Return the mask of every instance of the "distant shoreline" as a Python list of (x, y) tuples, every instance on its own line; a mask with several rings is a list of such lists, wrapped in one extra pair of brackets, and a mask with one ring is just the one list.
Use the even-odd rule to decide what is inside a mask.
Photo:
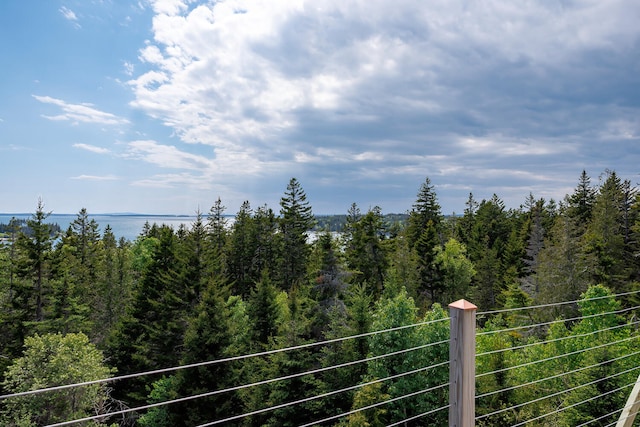
[[(196, 217), (196, 215), (178, 214), (155, 214), (133, 213), (88, 213), (88, 217), (95, 216), (126, 216), (149, 217), (166, 217), (187, 218)], [(34, 214), (33, 212), (19, 213), (4, 212), (0, 212), (0, 216), (30, 216)], [(68, 216), (73, 215), (77, 217), (78, 213), (50, 213), (49, 216)], [(234, 216), (232, 215), (224, 215), (227, 216)]]

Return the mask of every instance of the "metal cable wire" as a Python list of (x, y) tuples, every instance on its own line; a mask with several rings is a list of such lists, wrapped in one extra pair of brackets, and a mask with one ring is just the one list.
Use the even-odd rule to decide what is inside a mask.
[(477, 336), (481, 336), (494, 334), (514, 331), (524, 329), (529, 329), (541, 326), (545, 326), (553, 324), (573, 321), (577, 321), (592, 318), (608, 315), (615, 314), (619, 314), (633, 310), (640, 309), (640, 306), (634, 306), (634, 307), (622, 309), (615, 311), (602, 313), (598, 313), (591, 315), (577, 317), (565, 319), (558, 319), (553, 321), (543, 322), (537, 324), (531, 325), (526, 325), (492, 331), (484, 331), (476, 334)]
[[(630, 404), (626, 404), (621, 408), (606, 415), (610, 416), (616, 413), (624, 411), (627, 408), (629, 408), (636, 404), (640, 403), (640, 400), (636, 400)], [(619, 421), (625, 420), (631, 417), (635, 417), (638, 413), (640, 411), (636, 411), (631, 413), (624, 417), (617, 419), (619, 420), (608, 425), (604, 427), (606, 427), (615, 425)], [(593, 420), (586, 423), (575, 427), (582, 427), (582, 426), (594, 421), (595, 420)]]
[(44, 388), (36, 390), (0, 395), (0, 400), (16, 397), (37, 394), (52, 391), (57, 391), (77, 387), (107, 383), (144, 376), (173, 372), (184, 369), (206, 366), (251, 358), (271, 355), (284, 352), (303, 349), (345, 341), (351, 339), (361, 338), (383, 333), (387, 333), (414, 327), (437, 323), (449, 320), (448, 316), (447, 318), (439, 319), (375, 331), (355, 335), (299, 345), (285, 348), (219, 359), (172, 367), (129, 374), (107, 378), (51, 387)]
[(599, 345), (592, 347), (554, 356), (547, 358), (529, 362), (514, 366), (500, 369), (489, 372), (476, 375), (476, 379), (488, 375), (492, 375), (514, 369), (525, 367), (552, 360), (596, 349), (605, 347), (607, 346), (624, 342), (634, 339), (639, 338), (640, 336), (634, 336), (612, 342)]
[[(608, 424), (605, 426), (603, 427), (610, 427), (615, 425), (620, 421), (625, 420), (631, 417), (635, 417), (638, 413), (638, 411), (631, 413), (628, 415), (624, 417), (620, 418), (612, 423)], [(620, 410), (616, 411), (617, 412), (621, 412), (625, 407), (626, 409), (627, 405)], [(639, 402), (640, 401), (635, 401), (634, 404)]]
[[(372, 361), (402, 354), (409, 352), (447, 343), (450, 341), (444, 340), (436, 342), (375, 356), (331, 366), (270, 379), (252, 383), (185, 397), (162, 402), (154, 403), (133, 408), (128, 408), (100, 415), (97, 415), (75, 420), (58, 423), (51, 426), (59, 427), (103, 418), (107, 416), (119, 415), (164, 406), (170, 404), (179, 403), (220, 394), (275, 382), (297, 378), (307, 375), (311, 375), (335, 369), (346, 367), (361, 363)], [(419, 370), (425, 370), (449, 364), (449, 361), (447, 361), (421, 368)], [(407, 373), (402, 375), (409, 375)]]
[(517, 311), (551, 307), (565, 305), (574, 304), (586, 301), (592, 301), (609, 298), (614, 298), (640, 293), (640, 289), (635, 291), (632, 291), (613, 295), (609, 295), (597, 297), (586, 299), (582, 299), (570, 301), (562, 302), (550, 303), (532, 306), (504, 309), (495, 310), (482, 312), (478, 312), (476, 316), (489, 315)]
[(609, 379), (617, 377), (635, 370), (640, 369), (640, 366), (632, 368), (617, 373), (604, 378), (600, 378), (568, 389), (557, 392), (547, 395), (525, 402), (524, 402), (486, 414), (476, 417), (476, 420), (487, 418), (507, 411), (525, 406), (534, 403), (554, 397), (567, 393), (592, 385), (596, 384)]
[(569, 339), (585, 337), (585, 336), (594, 335), (598, 333), (622, 328), (635, 325), (640, 324), (640, 320), (632, 323), (619, 325), (590, 332), (581, 334), (571, 335), (564, 337), (557, 338), (549, 340), (535, 342), (518, 346), (501, 349), (493, 350), (481, 353), (476, 353), (476, 358), (479, 357), (494, 354), (505, 352), (505, 351), (518, 350), (539, 345), (552, 343), (561, 341)]
[[(172, 372), (183, 369), (191, 368), (246, 359), (254, 357), (266, 356), (283, 352), (297, 350), (344, 341), (351, 339), (361, 338), (383, 333), (395, 331), (449, 320), (449, 318), (443, 318), (430, 321), (407, 325), (345, 337), (338, 338), (291, 347), (232, 357), (161, 369), (96, 380), (29, 391), (4, 395), (0, 396), (0, 400), (15, 397), (36, 394), (45, 392), (65, 389), (95, 384), (105, 383), (142, 376)], [(78, 422), (99, 419), (128, 412), (145, 409), (185, 400), (189, 400), (241, 389), (258, 385), (265, 383), (265, 381), (231, 388), (179, 399), (167, 402), (162, 402), (122, 411), (115, 412), (73, 421), (51, 425), (51, 427), (67, 425)], [(449, 339), (435, 343), (431, 343), (427, 345), (379, 356), (372, 358), (324, 368), (318, 370), (301, 373), (290, 376), (267, 380), (266, 383), (288, 379), (298, 376), (308, 375), (353, 364), (402, 353), (409, 351), (427, 347), (433, 345), (448, 343)], [(526, 328), (531, 328), (550, 324), (558, 322), (564, 322), (589, 318), (610, 314), (617, 314), (640, 308), (640, 306), (630, 308), (606, 313), (602, 313), (570, 319), (566, 319), (522, 327), (506, 329), (498, 331), (489, 331), (477, 334), (483, 335)], [(487, 373), (476, 375), (477, 378), (511, 369), (514, 369), (530, 365), (571, 355), (578, 352), (573, 352), (545, 359)], [(609, 298), (633, 294), (640, 292), (640, 290), (622, 294), (612, 295), (584, 300), (579, 300), (562, 303), (540, 305), (539, 306), (524, 307), (520, 309), (538, 308), (571, 303)], [(339, 417), (345, 416), (363, 410), (367, 409), (415, 395), (421, 392), (417, 392), (402, 396), (364, 408), (362, 408), (340, 415)], [(331, 392), (303, 400), (294, 404), (310, 400), (317, 399), (358, 387), (354, 386), (346, 389)], [(600, 348), (605, 346), (627, 341), (636, 337), (631, 337), (622, 340), (597, 346), (587, 349), (580, 350), (580, 352)], [(517, 310), (518, 309), (509, 309), (490, 312), (477, 313), (480, 315)], [(429, 366), (415, 371), (430, 369), (448, 363), (446, 363)], [(426, 392), (441, 388), (449, 384), (444, 385), (421, 391)], [(507, 350), (506, 349), (496, 351), (478, 354), (484, 355)], [(616, 327), (604, 329), (602, 331), (626, 326), (630, 325), (620, 325)], [(312, 424), (320, 422), (328, 421), (337, 417), (318, 421)], [(589, 335), (598, 332), (594, 332), (582, 335)], [(543, 342), (531, 344), (534, 345), (542, 344)], [(576, 338), (575, 337), (567, 337), (561, 339)], [(202, 427), (214, 424), (206, 424), (200, 427)], [(448, 406), (437, 409), (441, 410), (449, 406)], [(266, 408), (269, 410), (278, 408)], [(426, 413), (421, 415), (426, 417)], [(291, 403), (285, 405), (291, 405)]]
[(609, 413), (593, 419), (583, 423), (576, 426), (574, 427), (583, 427), (611, 416), (615, 415), (615, 414), (623, 411), (625, 407), (618, 409)]
[(519, 427), (526, 424), (546, 417), (552, 415), (562, 412), (566, 410), (583, 404), (600, 398), (603, 396), (615, 393), (620, 391), (624, 389), (635, 385), (636, 383), (634, 382), (598, 395), (570, 405), (558, 409), (534, 418), (513, 425), (510, 427)]
[(626, 355), (611, 359), (595, 364), (584, 367), (578, 368), (574, 370), (554, 375), (526, 383), (500, 389), (485, 393), (480, 395), (476, 395), (475, 399), (479, 399), (507, 391), (509, 391), (546, 381), (552, 379), (558, 378), (576, 373), (581, 371), (600, 366), (620, 360), (629, 357), (636, 355), (640, 355), (640, 350)]
[(403, 420), (386, 426), (387, 427), (393, 427), (424, 417), (448, 408), (451, 406), (449, 404), (438, 408), (434, 409), (412, 417)]
[[(386, 404), (390, 403), (407, 398), (437, 390), (446, 387), (450, 386), (449, 382), (441, 385), (437, 386), (411, 393), (384, 401), (346, 412), (345, 413), (329, 417), (306, 424), (299, 426), (300, 427), (309, 427), (329, 421), (346, 416), (362, 411), (370, 409)], [(201, 425), (200, 427), (206, 427), (209, 425)]]
[(449, 361), (433, 365), (425, 368), (421, 368), (381, 379), (375, 380), (365, 383), (352, 386), (342, 389), (322, 394), (323, 395), (314, 396), (261, 409), (248, 413), (241, 414), (231, 417), (211, 422), (198, 426), (199, 427), (211, 426), (248, 417), (249, 416), (257, 415), (274, 410), (290, 406), (293, 406), (329, 396), (363, 387), (369, 385), (386, 381), (417, 373), (440, 366), (448, 365)]

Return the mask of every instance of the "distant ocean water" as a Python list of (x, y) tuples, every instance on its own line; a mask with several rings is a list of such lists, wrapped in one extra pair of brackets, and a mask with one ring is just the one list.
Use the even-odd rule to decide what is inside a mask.
[[(95, 215), (89, 214), (89, 218), (95, 220), (98, 224), (101, 235), (108, 224), (118, 240), (121, 237), (133, 241), (140, 235), (146, 222), (150, 224), (156, 223), (157, 225), (165, 224), (170, 226), (177, 230), (182, 223), (190, 228), (195, 220), (195, 216), (155, 215), (131, 215), (127, 214)], [(51, 214), (47, 219), (47, 223), (57, 223), (63, 231), (77, 218), (77, 214)], [(12, 217), (20, 219), (28, 219), (32, 217), (32, 214), (4, 214), (0, 213), (0, 223), (8, 224)]]

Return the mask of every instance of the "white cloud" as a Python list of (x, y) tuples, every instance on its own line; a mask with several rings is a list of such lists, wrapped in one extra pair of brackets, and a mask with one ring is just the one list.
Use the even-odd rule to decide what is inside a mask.
[(177, 147), (159, 144), (156, 141), (142, 140), (130, 142), (128, 145), (128, 156), (140, 159), (164, 168), (185, 169), (205, 169), (212, 166), (212, 161), (206, 157), (195, 155), (178, 150)]
[(6, 145), (0, 145), (0, 151), (30, 151), (33, 149), (32, 148), (24, 146), (13, 144), (10, 144)]
[(187, 9), (189, 0), (184, 1), (182, 0), (155, 0), (151, 2), (154, 11), (158, 14), (176, 15), (183, 11)]
[[(138, 53), (147, 71), (129, 80), (135, 99), (131, 104), (170, 127), (181, 142), (212, 147), (211, 154), (197, 156), (183, 151), (179, 143), (167, 147), (159, 143), (130, 145), (130, 154), (165, 168), (191, 168), (198, 173), (157, 176), (151, 182), (161, 185), (193, 184), (219, 178), (231, 181), (298, 171), (319, 182), (333, 182), (340, 173), (371, 182), (393, 176), (397, 186), (420, 175), (441, 176), (443, 188), (468, 189), (472, 184), (501, 189), (505, 181), (514, 181), (513, 187), (551, 185), (549, 178), (566, 183), (567, 175), (575, 179), (586, 162), (593, 164), (620, 157), (615, 151), (602, 151), (601, 140), (632, 141), (639, 136), (637, 100), (632, 96), (640, 87), (636, 71), (639, 52), (640, 28), (635, 21), (640, 5), (623, 0), (604, 2), (505, 2), (501, 0), (426, 2), (416, 0), (382, 1), (311, 1), (231, 0), (223, 1), (153, 1), (153, 36)], [(631, 146), (620, 145), (619, 152)]]
[(94, 181), (112, 181), (121, 179), (116, 176), (112, 175), (99, 176), (93, 175), (80, 175), (75, 177), (71, 177), (71, 179), (75, 180)]
[(75, 143), (77, 144), (73, 144), (73, 147), (99, 154), (105, 154), (110, 153), (110, 150), (105, 148), (82, 143)]
[(95, 123), (109, 125), (120, 125), (130, 123), (127, 119), (122, 118), (110, 113), (104, 112), (93, 108), (93, 104), (84, 103), (82, 104), (71, 104), (59, 99), (46, 96), (31, 95), (37, 100), (42, 103), (55, 105), (62, 109), (63, 114), (52, 116), (44, 115), (45, 118), (55, 121), (71, 121), (74, 123)]
[(79, 24), (77, 15), (70, 9), (65, 6), (62, 6), (59, 10), (59, 11), (63, 16), (67, 20), (72, 22), (76, 28), (81, 28), (80, 24)]
[(462, 150), (461, 154), (470, 155), (472, 156), (483, 153), (489, 153), (493, 156), (500, 157), (531, 156), (555, 156), (575, 152), (577, 147), (573, 144), (561, 141), (537, 138), (536, 140), (524, 138), (508, 138), (501, 135), (489, 135), (481, 138), (475, 137), (469, 137), (461, 138), (457, 144)]
[(149, 178), (138, 180), (133, 182), (132, 185), (141, 187), (162, 188), (194, 188), (204, 190), (212, 189), (212, 183), (202, 179), (202, 177), (187, 173), (182, 173), (180, 174), (163, 174), (155, 175)]
[(124, 61), (123, 64), (125, 74), (129, 76), (132, 76), (135, 70), (135, 65), (127, 61)]

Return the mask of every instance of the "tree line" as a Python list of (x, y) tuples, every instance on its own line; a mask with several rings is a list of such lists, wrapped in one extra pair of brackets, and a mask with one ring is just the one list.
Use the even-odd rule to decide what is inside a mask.
[[(432, 180), (421, 183), (414, 203), (403, 220), (385, 218), (378, 206), (363, 211), (354, 203), (347, 211), (339, 236), (325, 229), (311, 242), (307, 234), (318, 224), (300, 182), (292, 177), (281, 199), (279, 211), (244, 201), (231, 224), (219, 197), (207, 213), (198, 212), (192, 225), (176, 229), (160, 224), (147, 224), (135, 240), (117, 239), (108, 225), (102, 232), (83, 208), (65, 232), (53, 233), (42, 200), (24, 230), (17, 224), (0, 250), (0, 394), (146, 371), (278, 349), (447, 317), (443, 306), (464, 297), (485, 310), (575, 300), (591, 295), (607, 295), (638, 289), (639, 262), (640, 198), (635, 187), (612, 171), (605, 171), (595, 186), (584, 170), (573, 193), (558, 201), (527, 196), (520, 207), (508, 209), (498, 195), (477, 202), (470, 193), (462, 216), (443, 216)], [(0, 423), (10, 426), (41, 425), (188, 396), (289, 375), (294, 378), (156, 408), (119, 418), (94, 423), (151, 426), (191, 426), (360, 384), (368, 385), (340, 394), (235, 420), (234, 425), (298, 425), (446, 383), (448, 367), (379, 383), (375, 380), (448, 360), (448, 346), (435, 346), (378, 360), (376, 356), (447, 338), (447, 322), (436, 322), (430, 325), (267, 356), (176, 371), (157, 377), (137, 377), (110, 384), (0, 401)], [(386, 425), (446, 403), (446, 388), (350, 415), (334, 422), (343, 425)], [(549, 337), (576, 335), (600, 326), (600, 321), (556, 326), (530, 335), (480, 339), (481, 348), (509, 348)], [(536, 321), (631, 305), (631, 298), (604, 304), (576, 304), (535, 312)], [(479, 403), (478, 414), (489, 414), (497, 408), (516, 405), (537, 392), (528, 390), (499, 393)], [(545, 365), (546, 371), (518, 371), (478, 382), (479, 390), (495, 390), (559, 367)], [(559, 402), (552, 401), (486, 418), (487, 425), (506, 425)], [(478, 369), (515, 363), (535, 356), (534, 352), (513, 352), (478, 359)], [(522, 318), (500, 315), (480, 320), (483, 330), (518, 324)], [(374, 360), (312, 375), (294, 374), (368, 358)], [(586, 415), (594, 419), (622, 402), (615, 396)], [(567, 410), (558, 421), (570, 425), (585, 414)], [(434, 425), (446, 423), (446, 410), (428, 419)], [(601, 320), (607, 324), (626, 321), (622, 316), (610, 315)], [(536, 351), (552, 354), (560, 349), (541, 344)], [(629, 373), (607, 383), (609, 388), (629, 378)], [(607, 354), (622, 354), (628, 347), (610, 348)], [(608, 334), (633, 335), (630, 327)], [(587, 346), (587, 340), (575, 340), (573, 347)], [(619, 365), (606, 365), (612, 373)]]

